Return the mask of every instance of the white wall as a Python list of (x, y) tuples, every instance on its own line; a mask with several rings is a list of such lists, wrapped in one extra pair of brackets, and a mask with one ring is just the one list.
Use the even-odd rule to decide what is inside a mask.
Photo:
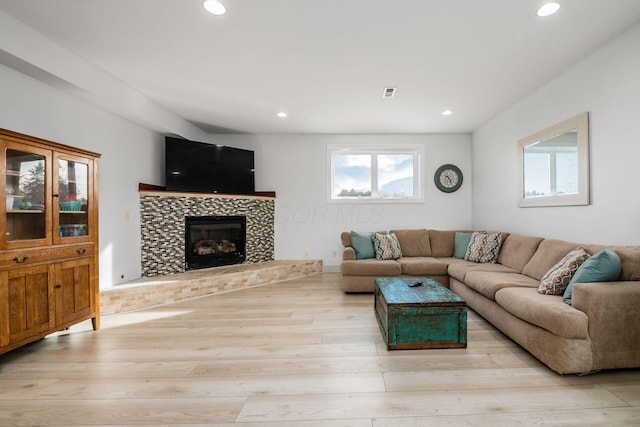
[[(472, 146), (474, 178), (473, 205), (473, 226), (477, 229), (495, 229), (567, 240), (583, 243), (620, 244), (640, 244), (640, 197), (637, 192), (640, 181), (640, 145), (638, 123), (640, 116), (640, 23), (633, 27), (533, 93), (474, 132)], [(591, 205), (575, 207), (518, 208), (517, 195), (517, 140), (585, 111), (590, 112)]]
[(0, 127), (14, 131), (102, 153), (99, 168), (100, 289), (104, 289), (119, 283), (138, 278), (140, 273), (140, 230), (138, 182), (161, 184), (164, 151), (163, 137), (153, 132), (106, 112), (76, 98), (69, 96), (46, 84), (6, 67), (0, 66)]
[[(336, 266), (341, 262), (342, 247), (339, 236), (342, 231), (372, 231), (399, 228), (430, 228), (434, 229), (467, 228), (471, 226), (471, 159), (470, 134), (327, 135), (216, 135), (211, 138), (217, 143), (256, 150), (256, 190), (276, 191), (275, 255), (277, 259), (322, 259), (326, 266)], [(423, 183), (425, 202), (418, 204), (341, 204), (327, 203), (327, 144), (364, 144), (376, 144), (387, 143), (410, 144), (422, 144), (425, 148), (425, 155)], [(454, 163), (460, 167), (464, 175), (463, 185), (457, 193), (447, 194), (438, 191), (433, 182), (433, 175), (438, 167), (445, 163)]]

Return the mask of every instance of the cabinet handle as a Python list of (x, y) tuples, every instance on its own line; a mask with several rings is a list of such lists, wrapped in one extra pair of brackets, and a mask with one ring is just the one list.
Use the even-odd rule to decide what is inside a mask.
[(24, 263), (27, 259), (27, 257), (25, 256), (20, 255), (13, 258), (13, 260), (17, 263)]
[(85, 254), (86, 250), (85, 248), (81, 248), (76, 251), (77, 253), (77, 254), (81, 255)]
[(58, 284), (54, 287), (57, 289), (63, 288), (62, 287), (62, 285)]

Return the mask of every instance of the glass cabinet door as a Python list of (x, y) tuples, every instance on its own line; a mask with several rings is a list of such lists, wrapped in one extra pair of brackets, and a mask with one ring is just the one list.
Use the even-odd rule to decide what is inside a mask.
[(12, 241), (19, 245), (21, 241), (26, 246), (30, 246), (29, 241), (47, 238), (47, 217), (46, 212), (47, 202), (47, 169), (50, 157), (46, 152), (30, 151), (14, 148), (10, 144), (4, 153), (6, 182), (4, 183), (5, 203), (5, 231), (4, 242), (9, 245)]
[(69, 238), (87, 236), (89, 235), (89, 209), (92, 198), (91, 198), (89, 182), (90, 178), (90, 164), (89, 160), (80, 158), (56, 156), (57, 177), (56, 182), (57, 186), (58, 204), (57, 214), (58, 238)]

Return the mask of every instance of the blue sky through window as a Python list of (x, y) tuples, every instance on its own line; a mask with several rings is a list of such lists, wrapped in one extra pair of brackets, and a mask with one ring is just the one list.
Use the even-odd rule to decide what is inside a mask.
[[(378, 197), (414, 197), (414, 154), (333, 154), (333, 197), (352, 197), (371, 196), (370, 192), (375, 190), (377, 183)], [(373, 169), (377, 162), (377, 170)]]

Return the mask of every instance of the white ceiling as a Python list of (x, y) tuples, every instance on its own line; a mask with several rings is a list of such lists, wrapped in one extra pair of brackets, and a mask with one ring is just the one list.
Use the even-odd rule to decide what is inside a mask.
[[(210, 132), (287, 133), (387, 133), (470, 132), (478, 127), (633, 24), (640, 20), (640, 0), (559, 0), (563, 7), (552, 17), (538, 18), (535, 13), (542, 0), (223, 0), (229, 13), (221, 17), (205, 13), (200, 0), (0, 0), (0, 9), (107, 72), (183, 118)], [(394, 99), (382, 99), (385, 86), (398, 87)], [(275, 117), (278, 110), (288, 112), (286, 120)], [(445, 118), (440, 113), (447, 108), (455, 113)]]

